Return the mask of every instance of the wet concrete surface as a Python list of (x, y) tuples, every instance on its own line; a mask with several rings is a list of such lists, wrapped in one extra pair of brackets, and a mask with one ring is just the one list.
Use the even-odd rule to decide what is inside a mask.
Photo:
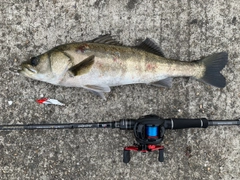
[[(124, 118), (137, 118), (143, 115), (156, 114), (164, 118), (206, 118), (215, 120), (230, 119), (237, 119), (240, 115), (239, 89), (240, 81), (240, 61), (239, 57), (240, 27), (239, 20), (240, 4), (237, 0), (221, 1), (214, 0), (210, 2), (185, 0), (175, 1), (125, 0), (121, 1), (113, 0), (70, 1), (60, 0), (45, 1), (15, 0), (1, 0), (0, 7), (0, 83), (0, 108), (1, 112), (0, 124), (64, 123), (83, 122), (112, 121)], [(126, 165), (122, 162), (122, 151), (124, 146), (132, 145), (134, 138), (131, 131), (123, 131), (112, 129), (45, 130), (0, 132), (0, 179), (38, 179), (42, 180), (61, 179), (154, 179), (239, 179), (240, 146), (239, 142), (240, 134), (239, 127), (210, 127), (206, 129), (191, 129), (167, 131), (163, 143), (165, 147), (165, 163), (157, 162), (158, 153), (133, 153), (130, 163)], [(172, 89), (161, 88), (145, 85), (130, 85), (112, 88), (105, 101), (81, 88), (70, 88), (60, 87), (22, 77), (15, 71), (23, 61), (48, 50), (57, 45), (77, 41), (85, 41), (110, 32), (125, 45), (136, 45), (139, 40), (149, 37), (155, 40), (159, 45), (167, 58), (189, 61), (196, 60), (216, 52), (227, 51), (229, 55), (229, 62), (222, 72), (227, 80), (227, 87), (220, 89), (207, 85), (191, 78), (175, 78)], [(35, 100), (41, 97), (47, 97), (57, 99), (67, 106), (41, 105), (37, 104)]]

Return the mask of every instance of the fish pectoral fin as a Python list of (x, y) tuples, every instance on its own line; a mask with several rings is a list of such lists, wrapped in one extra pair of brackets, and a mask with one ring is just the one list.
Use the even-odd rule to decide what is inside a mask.
[(110, 34), (105, 34), (107, 35), (102, 35), (88, 42), (95, 43), (103, 44), (116, 45), (122, 45), (122, 44), (114, 39), (113, 38)]
[(152, 40), (148, 38), (145, 39), (147, 40), (145, 40), (139, 45), (135, 47), (138, 48), (154, 54), (159, 56), (164, 57), (164, 55), (161, 50), (159, 46), (158, 47), (157, 43)]
[(165, 79), (151, 83), (151, 85), (159, 87), (166, 87), (171, 88), (172, 86), (172, 78), (167, 78)]
[(82, 87), (90, 91), (99, 96), (105, 100), (106, 99), (104, 95), (104, 93), (110, 92), (111, 90), (109, 86), (107, 85), (85, 85)]
[(89, 72), (91, 68), (95, 61), (94, 62), (95, 56), (93, 55), (91, 56), (90, 56), (79, 63), (68, 69), (68, 70), (70, 73), (71, 74), (74, 76), (78, 76)]

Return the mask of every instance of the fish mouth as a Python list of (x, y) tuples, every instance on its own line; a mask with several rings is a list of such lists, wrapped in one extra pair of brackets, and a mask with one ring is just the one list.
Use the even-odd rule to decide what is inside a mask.
[(21, 68), (22, 66), (22, 69), (18, 71), (19, 73), (24, 74), (28, 73), (32, 74), (36, 74), (37, 72), (37, 70), (35, 68), (28, 64), (22, 64)]

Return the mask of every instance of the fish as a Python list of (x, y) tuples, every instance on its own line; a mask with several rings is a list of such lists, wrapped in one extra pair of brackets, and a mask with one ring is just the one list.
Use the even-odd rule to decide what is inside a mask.
[(111, 91), (111, 87), (132, 84), (142, 83), (152, 85), (159, 87), (172, 87), (172, 79), (175, 77), (192, 77), (207, 84), (220, 88), (224, 88), (226, 85), (226, 78), (220, 73), (227, 63), (228, 59), (228, 53), (223, 51), (224, 52), (215, 53), (199, 60), (191, 61), (182, 61), (165, 58), (160, 48), (157, 43), (149, 38), (146, 38), (143, 42), (136, 46), (124, 46), (119, 42), (114, 39), (111, 35), (107, 34), (89, 41), (69, 43), (57, 46), (46, 52), (40, 55), (32, 57), (21, 64), (20, 74), (29, 78), (57, 85), (68, 87), (81, 87), (97, 94), (103, 98), (105, 98), (104, 94)]

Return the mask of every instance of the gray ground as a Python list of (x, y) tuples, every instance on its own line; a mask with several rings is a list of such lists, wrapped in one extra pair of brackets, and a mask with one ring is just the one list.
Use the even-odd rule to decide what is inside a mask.
[[(117, 120), (121, 118), (136, 118), (140, 116), (153, 113), (166, 118), (174, 117), (191, 118), (205, 117), (211, 119), (234, 119), (240, 116), (239, 88), (240, 82), (240, 61), (239, 57), (240, 27), (240, 2), (236, 0), (215, 0), (210, 2), (185, 0), (173, 1), (166, 0), (156, 1), (146, 0), (142, 1), (132, 0), (93, 0), (89, 1), (79, 0), (41, 0), (1, 0), (0, 7), (0, 83), (0, 108), (1, 112), (0, 124), (27, 123), (56, 123), (79, 122), (110, 121)], [(163, 144), (165, 148), (165, 162), (160, 164), (157, 160), (158, 153), (141, 154), (133, 152), (131, 162), (127, 165), (122, 163), (122, 147), (133, 144), (133, 136), (131, 132), (107, 129), (51, 130), (24, 131), (18, 132), (0, 132), (0, 179), (39, 179), (43, 180), (56, 179), (167, 179), (239, 179), (240, 143), (239, 127), (211, 127), (207, 129), (196, 129), (167, 131)], [(176, 78), (172, 89), (158, 88), (145, 85), (132, 85), (112, 88), (112, 92), (107, 95), (107, 102), (82, 89), (58, 87), (48, 84), (24, 78), (14, 71), (24, 60), (44, 52), (57, 45), (77, 41), (89, 40), (106, 33), (116, 35), (118, 39), (126, 45), (134, 45), (141, 39), (149, 37), (155, 40), (160, 46), (166, 57), (188, 61), (195, 60), (216, 52), (227, 51), (229, 55), (229, 62), (223, 73), (227, 80), (227, 87), (220, 89), (206, 85), (193, 79), (181, 78)], [(34, 101), (41, 97), (48, 97), (57, 99), (65, 103), (66, 107), (39, 105)]]

